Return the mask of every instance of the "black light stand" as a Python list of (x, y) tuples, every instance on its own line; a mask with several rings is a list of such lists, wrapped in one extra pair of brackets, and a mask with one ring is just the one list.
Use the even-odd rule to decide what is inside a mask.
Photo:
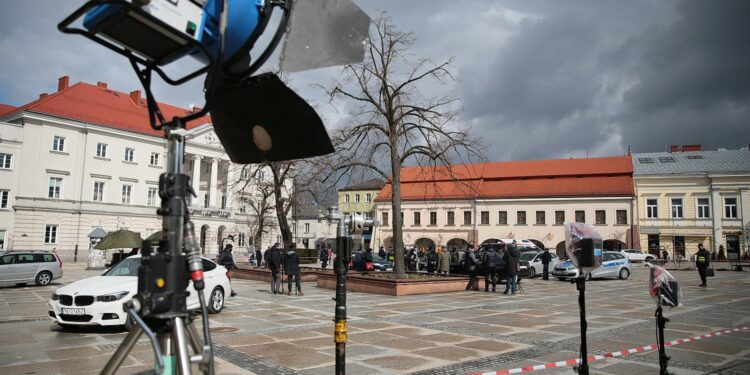
[(661, 295), (657, 299), (657, 308), (655, 312), (656, 321), (658, 333), (659, 357), (660, 375), (669, 375), (667, 368), (670, 357), (666, 355), (665, 345), (664, 338), (664, 331), (666, 323), (670, 320), (663, 317), (662, 310), (662, 306), (660, 301)]
[(334, 322), (335, 320), (334, 341), (336, 346), (335, 355), (335, 375), (342, 375), (346, 374), (345, 365), (347, 334), (346, 275), (351, 258), (351, 253), (353, 244), (351, 234), (361, 234), (365, 226), (372, 226), (377, 225), (377, 221), (364, 219), (363, 215), (353, 213), (349, 215), (340, 215), (336, 206), (328, 207), (327, 215), (319, 214), (318, 221), (325, 219), (330, 223), (337, 223), (336, 252), (336, 259), (334, 263), (334, 270), (337, 277), (335, 299), (336, 304)]
[[(153, 372), (157, 374), (191, 374), (193, 364), (198, 364), (201, 372), (213, 374), (213, 356), (209, 333), (206, 306), (203, 294), (204, 285), (202, 262), (194, 231), (194, 225), (189, 220), (186, 201), (187, 194), (191, 192), (188, 176), (182, 173), (184, 152), (184, 138), (187, 134), (183, 122), (176, 117), (166, 128), (168, 139), (167, 172), (160, 174), (159, 191), (162, 206), (156, 212), (163, 217), (162, 228), (163, 238), (159, 242), (158, 251), (154, 254), (149, 240), (143, 241), (141, 265), (138, 274), (138, 294), (124, 306), (129, 316), (136, 324), (102, 370), (101, 374), (114, 374), (144, 332), (151, 340), (156, 358), (156, 367)], [(202, 310), (205, 341), (201, 344), (198, 332), (193, 325), (193, 314), (186, 308), (187, 286), (192, 279)], [(194, 350), (191, 356), (188, 345)]]
[(581, 275), (576, 278), (576, 287), (579, 292), (579, 296), (578, 303), (579, 301), (580, 318), (581, 342), (580, 346), (581, 356), (581, 361), (576, 369), (579, 374), (584, 375), (588, 375), (589, 371), (587, 353), (587, 341), (586, 337), (587, 325), (585, 310), (585, 276)]

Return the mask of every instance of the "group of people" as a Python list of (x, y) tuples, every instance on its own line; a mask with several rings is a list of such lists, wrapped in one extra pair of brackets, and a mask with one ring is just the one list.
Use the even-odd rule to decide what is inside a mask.
[(480, 259), (475, 248), (470, 248), (465, 255), (465, 263), (470, 279), (465, 290), (478, 290), (478, 281), (477, 277), (480, 265), (485, 271), (485, 286), (484, 291), (489, 293), (491, 285), (492, 292), (496, 292), (496, 286), (500, 276), (506, 280), (506, 286), (504, 294), (515, 294), (517, 290), (516, 279), (518, 271), (518, 261), (520, 253), (515, 246), (510, 245), (506, 247), (487, 246)]
[[(272, 278), (271, 283), (271, 290), (273, 294), (279, 294), (283, 293), (281, 272), (286, 273), (288, 282), (287, 294), (291, 296), (292, 290), (292, 282), (294, 281), (296, 289), (295, 295), (304, 296), (301, 288), (300, 261), (299, 255), (295, 252), (295, 244), (290, 244), (286, 252), (283, 251), (280, 243), (276, 243), (262, 254), (260, 249), (256, 249), (252, 258), (257, 269), (265, 263), (265, 268), (270, 270)], [(232, 256), (232, 244), (227, 244), (223, 250), (219, 254), (217, 262), (231, 271), (237, 269), (237, 267)], [(265, 258), (265, 262), (261, 261)]]

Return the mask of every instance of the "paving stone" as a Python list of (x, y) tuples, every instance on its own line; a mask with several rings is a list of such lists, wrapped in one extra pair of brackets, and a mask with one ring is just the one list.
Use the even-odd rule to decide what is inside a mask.
[(455, 345), (461, 347), (486, 351), (497, 352), (502, 352), (510, 350), (519, 348), (519, 345), (511, 343), (498, 341), (488, 340), (478, 340), (457, 344)]
[(439, 347), (415, 351), (411, 353), (423, 356), (438, 359), (442, 359), (457, 362), (476, 357), (479, 353), (476, 351), (453, 346), (442, 346), (444, 347)]
[(413, 369), (427, 364), (431, 361), (427, 359), (408, 356), (388, 356), (386, 357), (381, 357), (364, 361), (365, 363), (380, 367), (403, 371)]

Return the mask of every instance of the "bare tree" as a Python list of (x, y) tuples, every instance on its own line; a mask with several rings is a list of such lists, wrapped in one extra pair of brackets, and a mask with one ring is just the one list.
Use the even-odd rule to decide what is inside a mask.
[(373, 172), (388, 181), (392, 188), (392, 201), (393, 241), (395, 253), (394, 271), (397, 277), (404, 277), (403, 237), (401, 211), (401, 168), (406, 163), (423, 166), (434, 173), (437, 168), (451, 176), (450, 165), (458, 159), (480, 157), (482, 150), (479, 142), (470, 136), (468, 129), (460, 129), (455, 121), (460, 105), (455, 97), (447, 96), (427, 97), (420, 90), (421, 85), (445, 82), (454, 78), (449, 71), (451, 60), (436, 64), (427, 58), (414, 58), (407, 54), (414, 42), (413, 35), (396, 30), (387, 14), (383, 13), (373, 23), (363, 62), (343, 67), (343, 78), (331, 87), (323, 88), (329, 96), (331, 101), (344, 100), (351, 106), (347, 113), (351, 122), (334, 132), (332, 139), (338, 151), (331, 160), (331, 167), (345, 175), (350, 175), (363, 169)]
[(247, 218), (247, 225), (255, 230), (253, 237), (253, 242), (257, 248), (261, 246), (264, 234), (266, 234), (277, 227), (277, 223), (273, 218), (273, 213), (276, 207), (272, 198), (275, 192), (273, 183), (263, 177), (263, 171), (266, 166), (261, 164), (247, 165), (242, 166), (240, 177), (236, 183), (236, 194), (241, 205), (247, 204), (250, 209)]

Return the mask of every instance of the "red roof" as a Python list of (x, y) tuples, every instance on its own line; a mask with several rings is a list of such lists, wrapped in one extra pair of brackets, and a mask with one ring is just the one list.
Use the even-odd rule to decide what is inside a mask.
[[(86, 83), (80, 82), (52, 94), (44, 95), (37, 100), (12, 110), (6, 113), (0, 113), (4, 117), (24, 111), (39, 113), (90, 123), (112, 128), (144, 134), (163, 137), (163, 132), (153, 130), (150, 126), (145, 97), (136, 103), (129, 94), (110, 89), (103, 85), (93, 85)], [(181, 108), (167, 104), (158, 103), (165, 120), (178, 116), (184, 116), (191, 112), (187, 109)], [(210, 122), (209, 115), (189, 122), (188, 129)]]
[(4, 104), (0, 104), (0, 116), (1, 116), (14, 110), (16, 107), (9, 105)]
[[(559, 197), (631, 196), (635, 196), (632, 178), (632, 163), (629, 155), (617, 157), (523, 161), (468, 164), (434, 168), (412, 167), (402, 168), (401, 173), (402, 180), (401, 189), (402, 200), (486, 199), (501, 198)], [(377, 201), (390, 201), (392, 197), (391, 183), (387, 183), (377, 196)]]

